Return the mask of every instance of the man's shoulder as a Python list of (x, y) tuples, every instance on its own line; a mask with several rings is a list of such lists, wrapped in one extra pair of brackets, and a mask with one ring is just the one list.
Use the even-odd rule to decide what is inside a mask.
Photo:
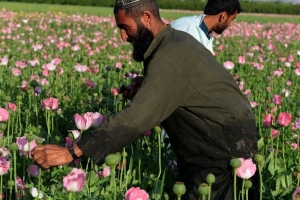
[(172, 25), (179, 23), (181, 24), (182, 23), (187, 23), (191, 22), (189, 23), (195, 22), (197, 18), (198, 18), (200, 17), (195, 15), (193, 16), (187, 16), (179, 18), (173, 21), (171, 24)]

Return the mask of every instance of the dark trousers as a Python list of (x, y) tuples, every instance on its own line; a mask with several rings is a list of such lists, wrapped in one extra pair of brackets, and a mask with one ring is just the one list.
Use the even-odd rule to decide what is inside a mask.
[[(212, 173), (216, 177), (216, 181), (212, 185), (211, 196), (211, 200), (234, 200), (233, 191), (233, 170), (228, 163), (224, 163), (224, 165), (219, 164), (215, 166), (211, 166), (211, 167), (207, 169), (203, 169), (198, 167), (193, 166), (189, 164), (183, 160), (179, 159), (178, 162), (179, 177), (179, 181), (184, 182), (186, 187), (186, 194), (182, 196), (181, 200), (199, 200), (200, 196), (198, 192), (198, 188), (201, 183), (206, 183), (206, 178), (207, 174)], [(253, 185), (251, 189), (249, 189), (248, 195), (248, 199), (255, 200), (259, 199), (258, 196), (259, 193), (258, 188), (258, 178), (257, 173), (251, 179)], [(237, 177), (237, 198), (241, 190), (242, 182), (241, 178)]]

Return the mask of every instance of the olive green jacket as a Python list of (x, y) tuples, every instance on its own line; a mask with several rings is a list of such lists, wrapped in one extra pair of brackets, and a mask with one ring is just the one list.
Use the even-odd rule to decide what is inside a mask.
[(83, 153), (99, 164), (103, 164), (105, 156), (109, 153), (114, 153), (129, 145), (141, 135), (160, 123), (168, 134), (173, 148), (178, 156), (183, 157), (185, 161), (195, 166), (208, 167), (217, 162), (224, 163), (233, 157), (250, 157), (256, 150), (257, 136), (254, 116), (249, 102), (240, 91), (233, 77), (212, 55), (207, 49), (190, 35), (167, 26), (154, 39), (144, 55), (144, 66), (145, 78), (130, 107), (126, 108), (114, 116), (109, 118), (108, 122), (81, 139), (77, 144)]

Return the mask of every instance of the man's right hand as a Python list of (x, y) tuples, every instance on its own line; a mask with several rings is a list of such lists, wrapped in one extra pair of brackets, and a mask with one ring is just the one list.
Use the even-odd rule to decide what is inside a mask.
[(132, 100), (132, 99), (138, 91), (144, 79), (144, 77), (140, 76), (138, 76), (136, 77), (131, 80), (131, 84), (126, 87), (125, 87), (124, 91), (120, 92), (123, 94), (123, 98), (127, 99)]

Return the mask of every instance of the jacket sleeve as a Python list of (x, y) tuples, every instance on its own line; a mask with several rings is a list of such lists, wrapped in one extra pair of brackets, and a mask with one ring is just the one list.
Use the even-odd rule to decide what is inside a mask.
[(194, 89), (191, 86), (187, 78), (183, 75), (184, 73), (165, 60), (159, 59), (161, 60), (153, 61), (148, 65), (147, 74), (144, 80), (141, 87), (129, 107), (124, 109), (114, 116), (109, 118), (108, 122), (104, 124), (100, 127), (90, 132), (79, 140), (77, 144), (84, 154), (91, 158), (95, 163), (100, 164), (104, 163), (105, 156), (109, 153), (114, 153), (120, 151), (138, 138), (139, 136), (157, 125), (165, 119), (177, 108), (192, 94)]

